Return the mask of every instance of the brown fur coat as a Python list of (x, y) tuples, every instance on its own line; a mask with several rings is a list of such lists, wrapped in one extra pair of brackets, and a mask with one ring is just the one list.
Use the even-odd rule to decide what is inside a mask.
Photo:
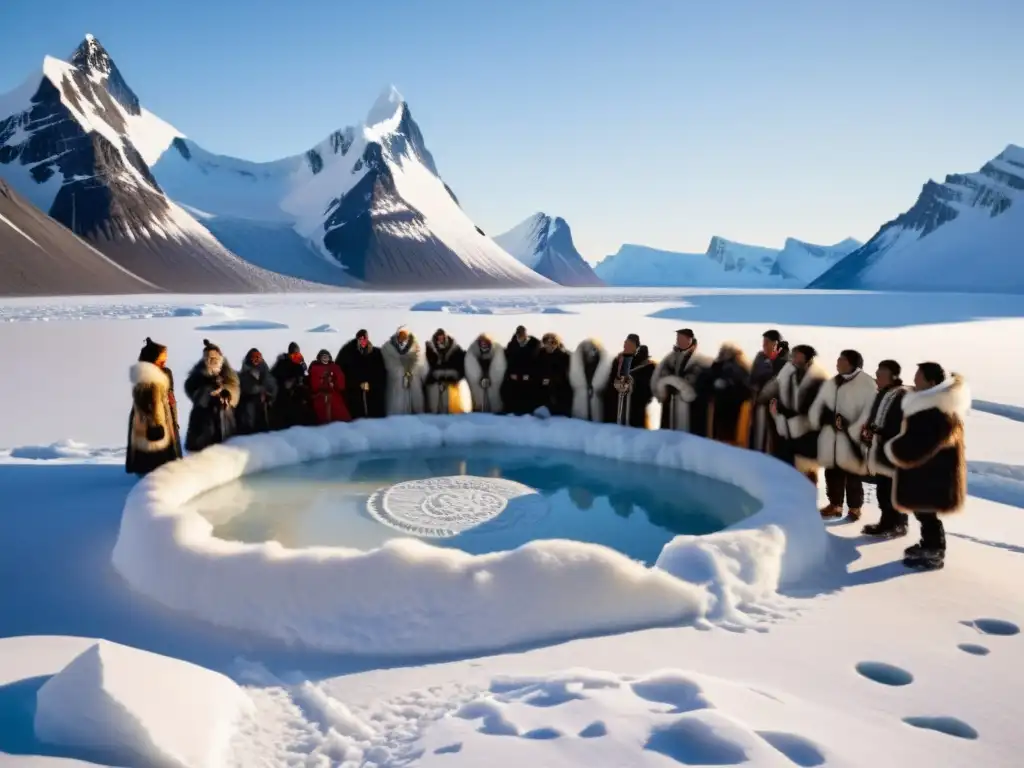
[(895, 468), (892, 486), (892, 501), (897, 510), (948, 513), (959, 511), (966, 498), (967, 470), (964, 431), (964, 418), (971, 404), (970, 392), (962, 376), (953, 373), (945, 382), (926, 390), (910, 392), (902, 400), (903, 419), (901, 433), (884, 445), (884, 453)]

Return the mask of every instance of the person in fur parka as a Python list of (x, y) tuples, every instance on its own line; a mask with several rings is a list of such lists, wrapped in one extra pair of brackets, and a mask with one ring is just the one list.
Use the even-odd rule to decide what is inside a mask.
[(875, 376), (878, 389), (866, 424), (862, 430), (861, 440), (867, 452), (867, 471), (876, 484), (876, 496), (881, 515), (878, 523), (866, 525), (862, 532), (867, 535), (886, 539), (904, 536), (907, 532), (907, 516), (896, 509), (891, 501), (892, 481), (895, 468), (885, 455), (884, 445), (899, 434), (902, 424), (902, 401), (908, 390), (900, 379), (901, 367), (895, 360), (884, 360), (879, 363)]
[(572, 403), (571, 414), (573, 418), (599, 422), (604, 422), (604, 409), (605, 391), (608, 387), (616, 357), (596, 339), (585, 339), (579, 343), (570, 358), (569, 373), (569, 382), (572, 392)]
[(856, 521), (860, 518), (863, 501), (863, 476), (867, 474), (866, 452), (861, 441), (861, 433), (868, 420), (877, 389), (875, 380), (863, 370), (863, 359), (859, 352), (845, 349), (838, 357), (836, 367), (837, 375), (823, 384), (809, 414), (812, 428), (819, 430), (818, 441), (818, 464), (825, 469), (826, 492), (829, 503), (821, 510), (822, 518), (830, 519), (842, 517), (844, 499), (848, 507), (850, 520)]
[(798, 345), (792, 349), (790, 359), (781, 370), (777, 378), (778, 396), (769, 403), (769, 412), (774, 420), (775, 432), (778, 437), (776, 456), (792, 465), (817, 485), (817, 453), (818, 435), (811, 425), (809, 413), (821, 387), (829, 377), (827, 370), (817, 362), (817, 351), (809, 345)]
[(388, 415), (421, 414), (425, 409), (424, 386), (427, 372), (427, 368), (420, 343), (405, 326), (399, 328), (384, 345), (381, 349), (387, 373), (387, 391), (386, 406)]
[(755, 357), (751, 367), (751, 383), (753, 394), (749, 448), (764, 453), (775, 454), (778, 436), (775, 430), (775, 423), (769, 411), (769, 404), (772, 399), (777, 399), (778, 391), (778, 375), (789, 360), (790, 353), (788, 344), (777, 329), (769, 329), (762, 336), (762, 348)]
[(660, 428), (686, 432), (703, 436), (707, 435), (707, 400), (698, 390), (698, 383), (712, 364), (710, 356), (699, 354), (697, 340), (691, 328), (684, 328), (676, 331), (676, 342), (671, 352), (658, 364), (652, 379), (652, 386), (655, 396), (662, 405)]
[(285, 354), (280, 354), (270, 372), (277, 385), (278, 393), (274, 403), (273, 418), (275, 429), (285, 429), (296, 426), (309, 426), (315, 423), (310, 394), (307, 365), (297, 342), (291, 342)]
[(752, 403), (751, 399), (752, 391), (750, 378), (751, 366), (749, 359), (739, 346), (731, 342), (724, 342), (720, 348), (718, 355), (707, 372), (700, 386), (706, 392), (709, 400), (708, 415), (708, 437), (738, 447), (748, 447)]
[(944, 528), (939, 515), (955, 512), (962, 508), (966, 496), (967, 474), (964, 421), (971, 404), (970, 392), (963, 377), (955, 373), (948, 375), (938, 363), (921, 363), (915, 375), (915, 390), (906, 394), (902, 401), (903, 420), (900, 433), (884, 445), (884, 453), (895, 468), (892, 485), (892, 504), (900, 512), (913, 512), (920, 523), (922, 536), (921, 542), (905, 550), (905, 565), (916, 568), (939, 568), (943, 566), (946, 547)]
[(504, 348), (494, 344), (490, 336), (482, 334), (469, 346), (465, 356), (465, 376), (471, 395), (473, 412), (499, 414), (503, 412), (503, 403), (501, 395), (501, 385), (504, 380), (507, 366)]
[(551, 416), (569, 416), (572, 408), (572, 390), (569, 380), (570, 356), (558, 335), (553, 333), (546, 333), (542, 338), (542, 346), (537, 358), (537, 366), (538, 408), (546, 408)]
[(650, 358), (647, 346), (640, 343), (640, 336), (631, 332), (624, 341), (623, 350), (615, 358), (612, 365), (612, 384), (605, 389), (604, 422), (645, 429), (649, 428), (647, 408), (653, 398), (651, 383), (655, 368), (655, 361)]
[(276, 378), (271, 375), (270, 369), (259, 350), (253, 347), (247, 354), (239, 373), (240, 389), (241, 394), (236, 416), (238, 434), (255, 434), (269, 431), (271, 427), (271, 417), (273, 405), (278, 390)]
[(462, 401), (461, 384), (465, 377), (465, 352), (457, 342), (442, 329), (438, 329), (427, 344), (426, 355), (428, 369), (425, 385), (427, 412), (435, 414), (452, 414), (465, 412), (465, 405)]
[(185, 383), (185, 391), (193, 404), (189, 419), (185, 448), (191, 452), (198, 452), (212, 445), (226, 441), (236, 433), (235, 411), (240, 399), (240, 384), (238, 375), (225, 359), (219, 347), (204, 339), (204, 350), (202, 359), (194, 366)]
[(125, 468), (127, 473), (142, 476), (151, 472), (164, 464), (182, 457), (182, 452), (172, 372), (166, 367), (167, 351), (166, 347), (147, 338), (138, 358), (138, 362), (130, 368), (130, 381), (132, 385), (132, 408), (130, 413)]
[(345, 375), (326, 349), (319, 351), (316, 359), (309, 367), (309, 381), (313, 407), (317, 424), (321, 425), (338, 422), (350, 422), (351, 417), (344, 399), (345, 385)]
[(372, 344), (367, 330), (362, 329), (357, 332), (356, 336), (341, 348), (336, 360), (344, 375), (346, 390), (346, 401), (349, 411), (353, 418), (380, 418), (386, 415), (386, 396), (387, 374), (381, 349)]
[(505, 353), (507, 369), (506, 378), (502, 385), (501, 395), (507, 413), (518, 415), (531, 414), (537, 408), (536, 359), (540, 349), (540, 340), (529, 334), (524, 326), (518, 326), (515, 333), (506, 346)]

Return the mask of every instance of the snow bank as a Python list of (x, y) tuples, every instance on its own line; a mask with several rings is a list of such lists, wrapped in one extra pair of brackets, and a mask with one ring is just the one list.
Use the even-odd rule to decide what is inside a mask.
[(67, 439), (47, 445), (27, 445), (14, 447), (7, 451), (0, 451), (0, 458), (6, 458), (23, 460), (42, 461), (62, 460), (67, 459), (92, 462), (101, 461), (119, 461), (124, 459), (124, 449), (104, 448), (95, 448), (83, 443)]
[(203, 331), (226, 331), (249, 330), (273, 330), (288, 329), (289, 325), (278, 322), (250, 319), (237, 319), (209, 325), (196, 327), (196, 330)]
[(468, 301), (434, 300), (427, 300), (414, 304), (409, 311), (422, 312), (439, 312), (449, 314), (493, 315), (536, 314), (577, 314), (560, 307), (533, 303), (517, 304), (504, 301), (490, 301), (486, 300)]
[(112, 759), (115, 763), (190, 768), (222, 765), (238, 719), (254, 709), (247, 695), (229, 678), (189, 663), (101, 640), (90, 646), (38, 690), (34, 727), (37, 738), (44, 742), (82, 750)]
[(209, 304), (204, 304), (197, 306), (183, 306), (173, 308), (170, 312), (170, 316), (177, 317), (223, 317), (233, 319), (240, 319), (244, 314), (244, 309), (237, 307), (233, 307)]
[[(112, 563), (135, 589), (167, 605), (221, 625), (255, 631), (281, 640), (336, 652), (398, 655), (484, 651), (587, 634), (709, 619), (740, 627), (751, 623), (744, 609), (771, 598), (781, 583), (796, 581), (825, 558), (827, 538), (816, 509), (815, 488), (793, 469), (775, 459), (681, 433), (637, 430), (575, 420), (469, 414), (460, 416), (404, 416), (239, 438), (161, 468), (136, 486), (127, 499)], [(369, 552), (325, 547), (289, 551), (277, 542), (246, 544), (214, 538), (210, 522), (182, 506), (202, 493), (247, 474), (338, 455), (479, 443), (501, 444), (569, 450), (625, 461), (689, 470), (738, 485), (764, 504), (760, 511), (739, 525), (712, 536), (677, 538), (666, 546), (655, 568), (646, 567), (613, 550), (593, 544), (559, 540), (536, 541), (513, 551), (475, 556), (409, 539), (396, 540)]]

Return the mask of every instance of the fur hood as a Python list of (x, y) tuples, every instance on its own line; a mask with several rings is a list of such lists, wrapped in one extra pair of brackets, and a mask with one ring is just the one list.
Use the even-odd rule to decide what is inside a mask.
[(494, 355), (500, 348), (503, 354), (504, 350), (498, 345), (496, 345), (492, 337), (488, 334), (482, 333), (474, 340), (467, 350), (467, 354), (472, 356), (477, 359), (480, 359), (484, 356), (481, 347), (481, 341), (487, 341), (490, 345), (490, 349), (489, 354)]
[(226, 358), (223, 358), (223, 363), (222, 368), (219, 373), (215, 374), (208, 370), (205, 354), (203, 358), (190, 370), (190, 377), (196, 375), (201, 375), (209, 377), (220, 377), (226, 381), (238, 382), (238, 374), (231, 366)]
[[(555, 341), (555, 348), (551, 352), (563, 352), (568, 354), (568, 350), (566, 348), (560, 335), (555, 333), (546, 334), (554, 337)], [(546, 352), (542, 344), (540, 351), (542, 354)]]
[(134, 386), (139, 385), (151, 385), (165, 387), (169, 387), (169, 379), (167, 371), (152, 363), (146, 362), (138, 362), (130, 367), (129, 372), (130, 383)]
[(587, 338), (580, 342), (576, 349), (581, 355), (594, 354), (598, 355), (598, 357), (602, 357), (608, 353), (603, 344), (597, 338)]
[(493, 360), (505, 360), (505, 350), (501, 345), (495, 344), (493, 338), (486, 334), (480, 334), (466, 350), (466, 356), (476, 361), (482, 361), (485, 357), (480, 345), (481, 339), (490, 342), (490, 349), (488, 353), (488, 359)]
[(910, 415), (934, 408), (950, 416), (955, 416), (963, 419), (969, 410), (972, 402), (970, 390), (965, 380), (960, 374), (952, 373), (946, 380), (934, 387), (924, 390), (911, 390), (903, 397), (902, 410), (905, 417)]
[(433, 338), (426, 343), (428, 348), (440, 359), (445, 359), (453, 353), (461, 348), (455, 338), (449, 335), (446, 339), (448, 343), (442, 348), (437, 346)]
[[(808, 386), (810, 382), (823, 382), (831, 378), (828, 372), (817, 360), (813, 360), (808, 367), (800, 385), (802, 387)], [(796, 366), (790, 361), (785, 364), (780, 371), (777, 378), (780, 390), (786, 389), (797, 372)]]
[(721, 362), (734, 361), (748, 371), (751, 369), (751, 363), (746, 354), (740, 346), (733, 342), (724, 342), (721, 346), (714, 362)]

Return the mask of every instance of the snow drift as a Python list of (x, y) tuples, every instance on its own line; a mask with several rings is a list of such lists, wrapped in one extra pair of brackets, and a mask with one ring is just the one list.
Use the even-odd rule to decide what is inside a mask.
[(1024, 148), (1010, 144), (1005, 150), (975, 173), (948, 175), (942, 184), (929, 179), (911, 208), (883, 226), (865, 245), (852, 253), (812, 283), (810, 287), (872, 290), (1024, 293)]
[(34, 728), (40, 741), (81, 750), (128, 765), (147, 765), (165, 768), (212, 768), (223, 765), (235, 727), (242, 716), (254, 710), (251, 701), (236, 683), (221, 674), (175, 659), (101, 640), (84, 651), (38, 689)]
[(539, 274), (561, 285), (582, 287), (603, 286), (603, 282), (575, 248), (568, 223), (560, 217), (554, 218), (543, 213), (536, 213), (512, 229), (494, 238), (495, 242), (522, 263)]
[[(820, 564), (826, 553), (826, 534), (815, 509), (815, 489), (790, 467), (772, 458), (679, 433), (636, 430), (573, 420), (477, 415), (395, 417), (235, 439), (162, 468), (136, 485), (127, 499), (112, 563), (133, 588), (171, 607), (221, 625), (254, 631), (282, 641), (335, 652), (399, 655), (484, 651), (518, 644), (663, 624), (714, 620), (738, 627), (751, 623), (743, 609), (771, 599), (780, 583), (792, 583)], [(560, 540), (536, 541), (513, 551), (475, 556), (405, 538), (368, 552), (324, 547), (290, 551), (276, 542), (246, 544), (214, 538), (211, 523), (183, 506), (198, 495), (243, 475), (286, 465), (346, 454), (476, 443), (551, 447), (632, 462), (685, 469), (737, 484), (764, 504), (758, 513), (731, 529), (704, 537), (677, 537), (665, 547), (655, 568), (648, 568), (615, 551), (596, 545)], [(375, 584), (372, 594), (344, 585)]]

